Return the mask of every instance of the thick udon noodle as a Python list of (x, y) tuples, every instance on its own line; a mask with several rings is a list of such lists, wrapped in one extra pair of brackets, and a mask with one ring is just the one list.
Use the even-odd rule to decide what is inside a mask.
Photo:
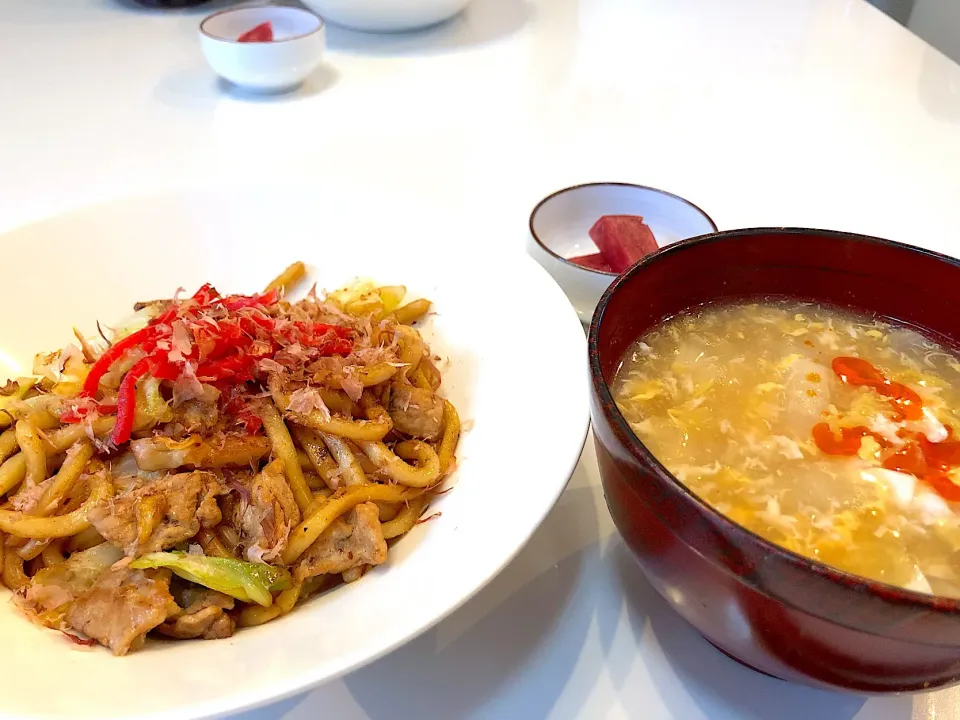
[(341, 581), (354, 582), (369, 568), (386, 561), (387, 544), (410, 532), (455, 465), (460, 423), (453, 404), (439, 395), (441, 375), (426, 341), (412, 324), (429, 312), (430, 301), (418, 298), (404, 304), (405, 288), (365, 284), (289, 303), (282, 293), (305, 274), (303, 263), (294, 263), (262, 292), (251, 296), (223, 295), (207, 284), (191, 297), (136, 304), (142, 327), (115, 333), (107, 345), (88, 342), (37, 358), (34, 377), (8, 382), (0, 391), (0, 577), (30, 618), (85, 644), (98, 640), (120, 655), (140, 646), (149, 631), (179, 639), (228, 637), (239, 626), (259, 625), (288, 612), (300, 601)]
[[(959, 444), (953, 440), (953, 429), (960, 429), (960, 362), (952, 351), (911, 330), (829, 307), (782, 300), (708, 307), (671, 318), (638, 340), (626, 355), (613, 385), (617, 404), (639, 438), (679, 480), (724, 515), (776, 544), (850, 572), (909, 589), (960, 598), (960, 491)], [(860, 382), (851, 367), (877, 370), (872, 381)]]

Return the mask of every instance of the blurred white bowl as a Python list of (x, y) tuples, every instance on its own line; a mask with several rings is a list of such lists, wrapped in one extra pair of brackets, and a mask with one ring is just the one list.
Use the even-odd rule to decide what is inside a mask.
[(440, 23), (453, 17), (465, 9), (471, 0), (300, 0), (308, 7), (330, 23), (350, 29), (368, 32), (400, 32), (420, 29)]
[[(247, 6), (217, 12), (204, 19), (200, 25), (201, 46), (209, 64), (218, 75), (236, 85), (259, 92), (276, 92), (296, 88), (318, 67), (322, 59), (325, 45), (325, 32), (323, 19), (302, 8), (279, 6)], [(238, 37), (260, 24), (268, 21), (273, 25), (274, 40), (269, 42), (239, 42)]]
[(564, 291), (584, 323), (589, 323), (599, 299), (615, 277), (615, 273), (589, 269), (574, 263), (567, 259), (598, 252), (589, 235), (589, 230), (600, 217), (607, 215), (637, 215), (642, 217), (653, 233), (659, 247), (684, 239), (715, 232), (718, 228), (711, 218), (697, 206), (680, 197), (658, 189), (633, 184), (608, 182), (583, 184), (559, 190), (540, 201), (531, 212), (527, 250), (551, 275)]

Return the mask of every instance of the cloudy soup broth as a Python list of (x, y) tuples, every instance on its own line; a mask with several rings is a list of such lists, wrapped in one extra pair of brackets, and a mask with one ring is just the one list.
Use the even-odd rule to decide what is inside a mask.
[(916, 591), (960, 597), (960, 381), (960, 362), (955, 352), (908, 328), (824, 305), (773, 299), (757, 302), (702, 307), (671, 318), (639, 339), (626, 354), (614, 382), (614, 398), (636, 435), (679, 480), (719, 512), (771, 542), (849, 572)]

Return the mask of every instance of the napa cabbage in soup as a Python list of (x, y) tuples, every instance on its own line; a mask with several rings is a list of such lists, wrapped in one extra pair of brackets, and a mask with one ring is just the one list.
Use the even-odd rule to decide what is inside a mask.
[(960, 598), (960, 372), (957, 354), (913, 330), (823, 305), (781, 299), (721, 306), (706, 306), (669, 319), (639, 339), (627, 353), (614, 379), (614, 396), (623, 415), (650, 451), (688, 488), (730, 519), (780, 546), (858, 575), (918, 591)]

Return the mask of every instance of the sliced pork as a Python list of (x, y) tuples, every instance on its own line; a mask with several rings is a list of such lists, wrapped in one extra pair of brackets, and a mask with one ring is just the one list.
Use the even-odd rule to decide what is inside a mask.
[(66, 621), (70, 627), (110, 648), (114, 654), (120, 656), (141, 646), (147, 633), (180, 611), (169, 591), (169, 574), (161, 571), (145, 571), (122, 568), (110, 570), (103, 574), (91, 588), (79, 596), (70, 606), (66, 614)]
[(202, 528), (212, 528), (220, 522), (221, 514), (215, 497), (225, 491), (218, 477), (211, 472), (196, 471), (186, 473), (172, 474), (141, 484), (123, 495), (105, 501), (90, 511), (87, 517), (95, 529), (107, 540), (121, 547), (127, 556), (134, 557), (172, 547), (193, 537)]
[(296, 569), (297, 577), (301, 579), (328, 573), (340, 573), (366, 565), (377, 565), (386, 561), (387, 547), (379, 519), (379, 510), (377, 504), (368, 502), (358, 505), (343, 517), (335, 521), (304, 554)]
[(226, 611), (234, 608), (235, 600), (225, 594), (204, 588), (188, 588), (182, 592), (178, 600), (185, 607), (157, 628), (158, 632), (177, 639), (218, 639), (232, 636), (236, 623)]
[(425, 440), (434, 440), (441, 434), (444, 404), (442, 400), (434, 393), (428, 390), (403, 383), (396, 383), (392, 386), (389, 411), (396, 430), (407, 435)]
[(286, 546), (290, 532), (301, 520), (301, 514), (289, 485), (283, 473), (281, 461), (274, 461), (268, 465), (253, 479), (249, 492), (249, 497), (241, 497), (233, 503), (232, 523), (239, 535), (246, 559), (255, 562), (270, 562), (276, 560)]

